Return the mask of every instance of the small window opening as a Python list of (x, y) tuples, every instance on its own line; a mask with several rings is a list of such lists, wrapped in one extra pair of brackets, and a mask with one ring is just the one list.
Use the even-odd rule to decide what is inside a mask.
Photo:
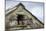
[(18, 15), (17, 17), (18, 25), (20, 25), (19, 21), (21, 21), (23, 26), (24, 23), (23, 22), (24, 17), (23, 15)]

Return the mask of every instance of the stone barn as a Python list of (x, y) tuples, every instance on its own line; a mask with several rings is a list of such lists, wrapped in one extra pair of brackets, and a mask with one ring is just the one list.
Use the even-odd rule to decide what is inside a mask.
[(35, 17), (37, 16), (35, 16), (25, 8), (25, 6), (21, 3), (20, 2), (17, 6), (13, 6), (15, 7), (9, 9), (4, 12), (6, 12), (5, 17), (5, 28), (6, 30), (11, 29), (12, 30), (13, 29), (17, 30), (18, 29), (35, 29), (40, 28), (44, 28), (44, 24), (37, 18)]

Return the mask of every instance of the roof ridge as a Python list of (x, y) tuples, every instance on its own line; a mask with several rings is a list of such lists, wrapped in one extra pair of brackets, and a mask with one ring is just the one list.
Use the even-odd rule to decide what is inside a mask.
[(11, 9), (12, 9), (19, 6), (19, 5), (23, 5), (21, 6), (25, 7), (22, 3), (18, 3), (17, 5), (11, 8), (9, 8), (6, 10), (5, 11), (5, 12), (10, 10)]

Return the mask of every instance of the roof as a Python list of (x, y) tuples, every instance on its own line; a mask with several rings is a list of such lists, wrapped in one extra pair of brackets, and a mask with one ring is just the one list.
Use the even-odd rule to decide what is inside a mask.
[[(23, 10), (24, 9), (29, 13), (36, 19), (42, 24), (44, 25), (39, 19), (26, 9), (24, 5), (21, 3), (17, 4), (19, 5), (12, 7), (14, 8), (8, 9), (4, 12), (6, 12), (5, 16), (7, 16), (16, 10), (20, 5), (23, 6)], [(16, 7), (16, 8), (15, 9), (15, 7)]]

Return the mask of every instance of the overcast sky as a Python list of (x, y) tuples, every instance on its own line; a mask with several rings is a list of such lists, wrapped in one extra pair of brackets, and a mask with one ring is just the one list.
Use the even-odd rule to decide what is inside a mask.
[(40, 20), (43, 22), (43, 7), (44, 7), (43, 3), (39, 2), (41, 3), (35, 2), (26, 2), (22, 1), (24, 2), (12, 0), (6, 0), (6, 9), (11, 8), (15, 6), (19, 3), (21, 2), (25, 7), (27, 10), (28, 10)]

